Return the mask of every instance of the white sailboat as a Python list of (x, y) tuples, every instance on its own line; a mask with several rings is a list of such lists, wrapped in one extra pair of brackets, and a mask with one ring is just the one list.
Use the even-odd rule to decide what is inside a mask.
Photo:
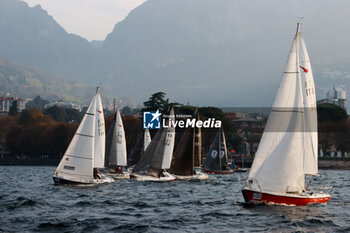
[(314, 191), (308, 190), (308, 186), (305, 187), (305, 175), (317, 175), (318, 171), (317, 162), (317, 116), (315, 90), (314, 82), (309, 59), (304, 40), (300, 32), (301, 23), (298, 23), (296, 34), (293, 41), (289, 56), (278, 91), (275, 98), (272, 109), (252, 165), (248, 178), (247, 183), (242, 191), (244, 197), (247, 202), (275, 204), (290, 205), (304, 205), (312, 203), (325, 203), (330, 199), (330, 195), (322, 191)]
[[(96, 156), (94, 155), (100, 156), (99, 152), (103, 150), (104, 152), (104, 148), (100, 148), (99, 146), (103, 147), (104, 144), (98, 146), (96, 151), (96, 131), (95, 130), (97, 126), (96, 120), (101, 118), (96, 116), (97, 111), (100, 111), (99, 107), (100, 97), (99, 90), (98, 87), (96, 93), (87, 110), (75, 134), (57, 168), (53, 176), (54, 183), (73, 184), (89, 184), (110, 183), (115, 181), (111, 178), (102, 174), (94, 174), (94, 169)], [(97, 164), (98, 168), (101, 164)]]
[(114, 116), (113, 121), (108, 133), (108, 145), (106, 153), (107, 164), (108, 170), (105, 171), (114, 178), (130, 178), (129, 174), (125, 168), (127, 165), (127, 153), (125, 133), (124, 127), (120, 112), (118, 108)]
[(139, 181), (158, 181), (158, 182), (175, 180), (176, 178), (167, 171), (170, 167), (172, 159), (174, 147), (175, 139), (175, 128), (173, 124), (175, 120), (175, 115), (173, 107), (169, 114), (169, 119), (171, 123), (171, 127), (161, 129), (156, 135), (152, 141), (149, 145), (138, 163), (136, 164), (131, 177)]

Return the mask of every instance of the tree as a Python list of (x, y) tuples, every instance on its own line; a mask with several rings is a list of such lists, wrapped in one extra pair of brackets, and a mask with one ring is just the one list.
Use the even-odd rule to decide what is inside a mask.
[(152, 111), (157, 111), (158, 109), (162, 112), (164, 112), (167, 110), (166, 108), (168, 104), (168, 98), (166, 101), (164, 98), (166, 94), (163, 92), (159, 92), (152, 94), (152, 95), (149, 99), (149, 100), (143, 103), (145, 107), (143, 110)]
[(66, 114), (65, 122), (80, 122), (83, 116), (82, 117), (82, 113), (75, 109), (69, 108), (67, 108), (66, 110), (65, 108)]
[(46, 109), (45, 113), (49, 115), (50, 115), (53, 120), (61, 122), (65, 122), (67, 114), (65, 109), (57, 106), (53, 106), (47, 109)]
[(126, 106), (121, 110), (121, 112), (122, 114), (127, 115), (131, 115), (132, 113), (132, 109), (130, 107)]
[(317, 105), (318, 119), (321, 122), (338, 122), (347, 119), (347, 111), (334, 104), (323, 103)]
[(49, 103), (50, 102), (44, 99), (42, 99), (39, 95), (37, 96), (32, 100), (27, 103), (26, 106), (27, 109), (31, 109), (34, 108), (42, 110), (45, 105)]
[(48, 122), (53, 120), (49, 117), (51, 116), (45, 116), (40, 110), (36, 109), (27, 109), (23, 111), (22, 111), (18, 118), (17, 122), (22, 126), (27, 126), (34, 125), (38, 123)]
[(16, 99), (15, 102), (14, 100), (11, 106), (8, 114), (11, 116), (14, 116), (18, 115), (18, 103)]

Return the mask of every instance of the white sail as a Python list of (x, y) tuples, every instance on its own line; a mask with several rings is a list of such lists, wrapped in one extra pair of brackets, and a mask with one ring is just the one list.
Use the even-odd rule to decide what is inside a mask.
[(56, 173), (61, 177), (68, 180), (78, 181), (81, 180), (89, 180), (93, 179), (94, 142), (95, 122), (96, 95), (91, 102), (75, 134), (57, 168)]
[(149, 130), (150, 129), (145, 129), (144, 136), (144, 140), (143, 151), (145, 151), (150, 143), (151, 143), (151, 136)]
[(304, 142), (303, 137), (304, 116), (301, 86), (299, 68), (299, 23), (297, 33), (293, 41), (288, 60), (286, 64), (280, 85), (276, 95), (270, 115), (251, 169), (248, 178), (251, 187), (257, 190), (283, 193), (288, 192), (298, 192), (303, 190), (305, 181), (303, 164), (304, 156), (303, 146)]
[(175, 115), (173, 107), (170, 111), (169, 116), (169, 120), (171, 124), (171, 127), (167, 128), (165, 143), (164, 154), (162, 165), (162, 169), (170, 169), (172, 159), (173, 155), (174, 146), (175, 142), (175, 128), (174, 124), (175, 120)]
[(116, 117), (116, 141), (117, 161), (117, 165), (122, 166), (127, 166), (127, 156), (126, 143), (125, 132), (124, 128), (123, 123), (119, 109), (118, 107)]
[(300, 34), (301, 52), (300, 67), (302, 88), (305, 110), (305, 123), (304, 148), (305, 152), (304, 157), (304, 174), (315, 175), (318, 173), (318, 144), (317, 121), (317, 115), (316, 96), (314, 80), (309, 57), (303, 37)]
[(95, 138), (94, 163), (94, 167), (97, 168), (104, 168), (105, 162), (105, 142), (106, 144), (105, 127), (104, 116), (102, 102), (101, 97), (99, 91), (99, 89), (97, 89), (96, 94), (96, 106), (95, 115), (96, 113), (95, 122)]

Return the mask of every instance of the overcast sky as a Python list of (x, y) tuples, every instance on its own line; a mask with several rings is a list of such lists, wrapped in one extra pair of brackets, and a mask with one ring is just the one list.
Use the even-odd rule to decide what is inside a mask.
[(112, 31), (116, 23), (124, 19), (130, 11), (147, 0), (22, 0), (30, 5), (30, 6), (41, 5), (59, 24), (65, 28), (67, 32), (79, 35), (89, 40), (104, 40), (108, 33)]

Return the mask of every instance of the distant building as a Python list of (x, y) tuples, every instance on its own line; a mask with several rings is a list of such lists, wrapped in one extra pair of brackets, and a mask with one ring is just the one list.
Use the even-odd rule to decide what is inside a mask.
[(336, 88), (335, 85), (331, 90), (326, 93), (326, 99), (319, 100), (318, 103), (328, 103), (336, 105), (346, 110), (346, 92), (343, 88), (339, 87)]
[(69, 108), (74, 109), (80, 111), (82, 110), (81, 106), (79, 104), (73, 103), (68, 103), (64, 102), (61, 100), (57, 101), (56, 101), (46, 104), (43, 108), (45, 109), (55, 106), (63, 108)]
[(17, 104), (18, 112), (20, 112), (25, 109), (25, 101), (22, 99), (18, 97), (0, 97), (0, 114), (8, 114), (9, 111), (14, 101), (17, 101)]
[(266, 117), (256, 113), (251, 113), (253, 114), (248, 114), (244, 115), (242, 114), (236, 115), (236, 119), (232, 118), (234, 119), (231, 118), (236, 128), (236, 129), (244, 131), (253, 132), (262, 132), (265, 126), (266, 122)]

